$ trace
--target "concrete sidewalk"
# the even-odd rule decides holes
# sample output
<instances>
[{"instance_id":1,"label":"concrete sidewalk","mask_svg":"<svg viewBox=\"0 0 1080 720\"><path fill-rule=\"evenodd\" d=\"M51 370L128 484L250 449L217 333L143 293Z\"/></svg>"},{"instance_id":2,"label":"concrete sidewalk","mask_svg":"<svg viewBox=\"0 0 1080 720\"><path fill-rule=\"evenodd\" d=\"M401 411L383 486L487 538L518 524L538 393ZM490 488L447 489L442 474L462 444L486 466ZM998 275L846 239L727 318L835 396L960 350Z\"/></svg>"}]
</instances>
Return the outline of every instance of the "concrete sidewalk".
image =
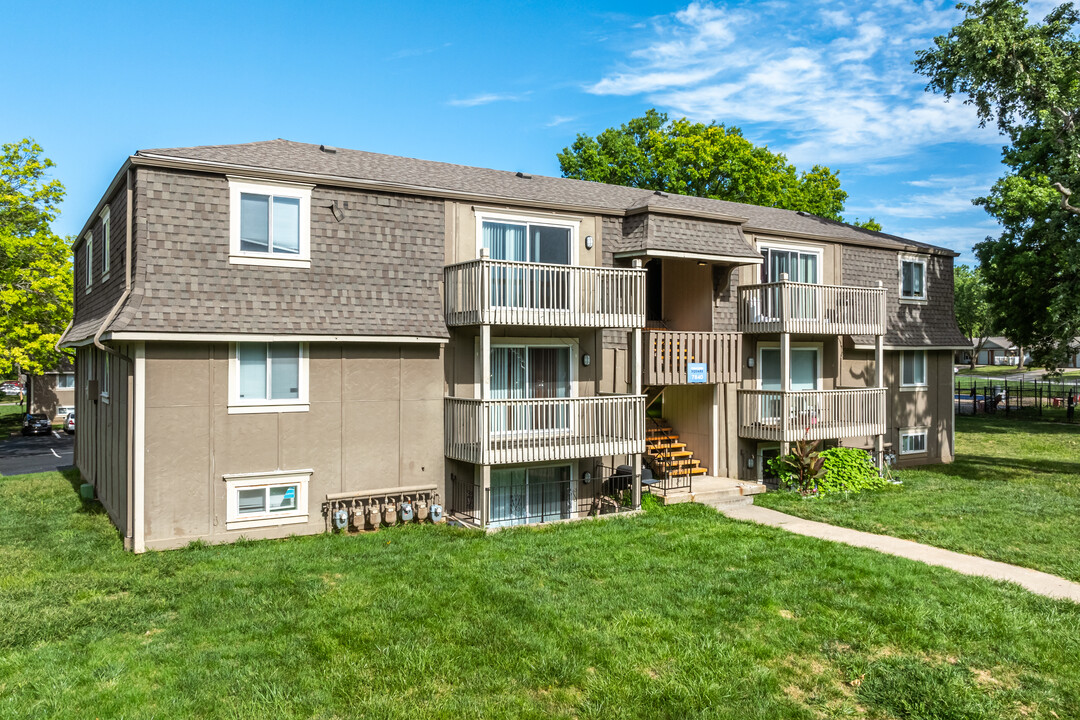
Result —
<instances>
[{"instance_id":1,"label":"concrete sidewalk","mask_svg":"<svg viewBox=\"0 0 1080 720\"><path fill-rule=\"evenodd\" d=\"M1056 599L1067 599L1080 604L1080 584L1043 572L964 554L889 536L874 534L803 519L770 509L752 505L719 506L718 511L733 519L750 521L783 529L798 534L870 549L954 570L960 573L1013 582L1032 592Z\"/></svg>"}]
</instances>

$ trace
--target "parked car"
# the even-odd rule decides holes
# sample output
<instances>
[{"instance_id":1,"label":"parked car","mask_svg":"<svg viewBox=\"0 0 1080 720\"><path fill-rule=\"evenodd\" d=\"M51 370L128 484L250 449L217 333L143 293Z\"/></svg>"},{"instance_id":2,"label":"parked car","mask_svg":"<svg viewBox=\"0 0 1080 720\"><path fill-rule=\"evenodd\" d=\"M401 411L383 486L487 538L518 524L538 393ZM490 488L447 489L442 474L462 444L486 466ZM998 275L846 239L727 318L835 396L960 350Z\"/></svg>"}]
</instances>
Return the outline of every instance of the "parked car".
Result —
<instances>
[{"instance_id":1,"label":"parked car","mask_svg":"<svg viewBox=\"0 0 1080 720\"><path fill-rule=\"evenodd\" d=\"M5 384L0 387L0 394L7 396L17 396L23 393L20 385L16 384Z\"/></svg>"},{"instance_id":2,"label":"parked car","mask_svg":"<svg viewBox=\"0 0 1080 720\"><path fill-rule=\"evenodd\" d=\"M51 422L47 415L43 413L32 414L28 413L24 417L22 431L22 435L44 434L48 434L52 432Z\"/></svg>"},{"instance_id":3,"label":"parked car","mask_svg":"<svg viewBox=\"0 0 1080 720\"><path fill-rule=\"evenodd\" d=\"M66 433L70 434L74 434L75 430L75 412L71 412L66 415L64 425L64 429Z\"/></svg>"}]
</instances>

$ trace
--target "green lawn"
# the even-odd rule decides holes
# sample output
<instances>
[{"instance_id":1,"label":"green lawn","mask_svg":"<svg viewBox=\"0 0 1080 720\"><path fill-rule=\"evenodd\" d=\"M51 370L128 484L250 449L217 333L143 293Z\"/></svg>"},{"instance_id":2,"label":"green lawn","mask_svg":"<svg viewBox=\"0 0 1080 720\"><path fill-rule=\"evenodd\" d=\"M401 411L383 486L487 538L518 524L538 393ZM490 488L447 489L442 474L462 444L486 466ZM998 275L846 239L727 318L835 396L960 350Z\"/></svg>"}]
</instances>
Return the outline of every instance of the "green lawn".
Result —
<instances>
[{"instance_id":1,"label":"green lawn","mask_svg":"<svg viewBox=\"0 0 1080 720\"><path fill-rule=\"evenodd\" d=\"M15 401L6 398L0 401L0 438L5 438L21 428L24 408Z\"/></svg>"},{"instance_id":2,"label":"green lawn","mask_svg":"<svg viewBox=\"0 0 1080 720\"><path fill-rule=\"evenodd\" d=\"M357 536L328 535L135 555L122 552L119 538L96 504L79 501L72 478L54 474L0 479L0 717L23 718L413 718L981 718L1067 718L1080 716L1080 606L1027 593L1019 588L879 554L726 519L707 507L680 505L631 517L485 535L443 527L413 526Z\"/></svg>"},{"instance_id":3,"label":"green lawn","mask_svg":"<svg viewBox=\"0 0 1080 720\"><path fill-rule=\"evenodd\" d=\"M962 367L957 371L956 375L971 375L993 377L1016 374L1020 372L1030 372L1031 370L1027 369L1019 371L1015 365L999 366L981 365L972 370L966 366Z\"/></svg>"},{"instance_id":4,"label":"green lawn","mask_svg":"<svg viewBox=\"0 0 1080 720\"><path fill-rule=\"evenodd\" d=\"M957 417L957 459L952 465L936 465L900 471L903 486L849 497L834 496L804 500L794 493L771 493L757 498L756 503L808 518L868 531L898 536L942 547L1050 572L1080 582L1080 426L992 417Z\"/></svg>"}]
</instances>

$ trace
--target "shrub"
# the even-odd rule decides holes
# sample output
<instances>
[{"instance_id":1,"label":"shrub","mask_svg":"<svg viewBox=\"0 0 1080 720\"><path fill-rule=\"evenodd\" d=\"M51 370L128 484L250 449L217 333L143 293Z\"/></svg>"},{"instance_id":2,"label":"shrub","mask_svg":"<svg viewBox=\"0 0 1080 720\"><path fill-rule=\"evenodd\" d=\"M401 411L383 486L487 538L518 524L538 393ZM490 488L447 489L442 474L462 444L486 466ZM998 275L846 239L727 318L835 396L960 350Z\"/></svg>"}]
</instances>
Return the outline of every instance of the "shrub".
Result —
<instances>
[{"instance_id":1,"label":"shrub","mask_svg":"<svg viewBox=\"0 0 1080 720\"><path fill-rule=\"evenodd\" d=\"M800 482L797 468L808 461L796 454L770 460L770 467L777 476L781 485L799 491L804 495L823 495L833 493L856 493L866 490L883 488L887 483L873 464L869 455L866 451L855 448L836 447L813 453L821 463L821 473L815 476L810 483Z\"/></svg>"}]
</instances>

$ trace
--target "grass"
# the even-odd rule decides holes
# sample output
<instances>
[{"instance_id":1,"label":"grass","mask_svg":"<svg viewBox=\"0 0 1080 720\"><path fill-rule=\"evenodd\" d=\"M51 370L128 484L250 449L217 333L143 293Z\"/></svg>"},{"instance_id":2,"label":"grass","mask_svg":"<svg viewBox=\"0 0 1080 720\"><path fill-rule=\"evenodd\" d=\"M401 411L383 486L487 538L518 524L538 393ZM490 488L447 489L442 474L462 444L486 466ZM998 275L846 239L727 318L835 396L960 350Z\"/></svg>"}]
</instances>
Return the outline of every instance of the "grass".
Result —
<instances>
[{"instance_id":1,"label":"grass","mask_svg":"<svg viewBox=\"0 0 1080 720\"><path fill-rule=\"evenodd\" d=\"M0 438L6 438L12 433L21 429L23 415L25 411L23 407L17 403L17 398L5 398L0 401Z\"/></svg>"},{"instance_id":2,"label":"grass","mask_svg":"<svg viewBox=\"0 0 1080 720\"><path fill-rule=\"evenodd\" d=\"M1080 717L1080 606L1030 594L1018 588L875 553L725 519L709 508L684 504L626 518L504 531L490 536L445 527L409 526L356 536L327 535L134 555L121 551L119 538L98 505L77 499L74 476L54 474L0 478L0 680L0 718L251 718L433 717L438 718L1014 718Z\"/></svg>"},{"instance_id":3,"label":"grass","mask_svg":"<svg viewBox=\"0 0 1080 720\"><path fill-rule=\"evenodd\" d=\"M951 465L924 466L900 471L903 486L848 497L836 496L804 500L793 493L769 493L758 498L756 503L799 516L863 530L911 539L932 545L1046 571L1079 582L1080 578L1080 427L1056 423L1009 419L999 416L957 417L957 460Z\"/></svg>"}]
</instances>

